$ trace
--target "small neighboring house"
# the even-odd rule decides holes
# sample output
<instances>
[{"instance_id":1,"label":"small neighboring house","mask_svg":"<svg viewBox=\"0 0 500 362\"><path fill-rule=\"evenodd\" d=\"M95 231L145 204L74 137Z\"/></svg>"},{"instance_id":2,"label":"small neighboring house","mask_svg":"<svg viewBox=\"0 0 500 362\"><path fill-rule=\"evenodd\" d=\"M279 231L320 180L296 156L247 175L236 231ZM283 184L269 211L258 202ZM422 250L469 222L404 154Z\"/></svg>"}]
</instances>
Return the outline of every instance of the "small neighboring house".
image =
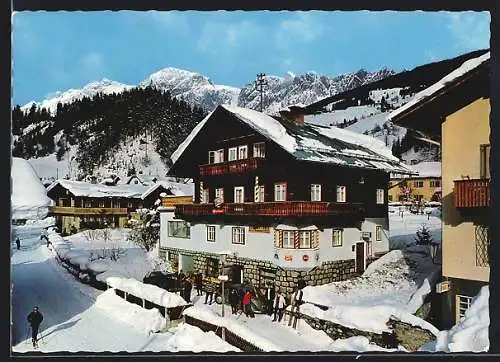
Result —
<instances>
[{"instance_id":1,"label":"small neighboring house","mask_svg":"<svg viewBox=\"0 0 500 362\"><path fill-rule=\"evenodd\" d=\"M63 233L71 233L92 225L98 225L104 227L105 222L108 227L125 227L128 220L137 209L154 207L162 193L173 195L183 191L180 187L174 183L161 182L152 186L132 185L111 185L89 183L80 181L58 180L47 188L47 194L57 205L50 208L50 215L56 216L56 224Z\"/></svg>"},{"instance_id":2,"label":"small neighboring house","mask_svg":"<svg viewBox=\"0 0 500 362\"><path fill-rule=\"evenodd\" d=\"M388 190L388 202L419 201L441 201L441 162L420 162L420 163L408 166L415 171L416 175L407 175L391 174L391 177Z\"/></svg>"},{"instance_id":3,"label":"small neighboring house","mask_svg":"<svg viewBox=\"0 0 500 362\"><path fill-rule=\"evenodd\" d=\"M383 143L367 136L339 129L312 125L296 120L276 119L259 112L244 108L222 105L200 122L173 154L169 176L194 179L194 202L177 204L174 211L161 211L160 254L184 271L198 270L210 276L218 276L221 256L225 255L227 275L234 284L249 280L256 288L271 280L289 294L300 278L313 285L346 279L363 272L369 260L389 251L389 233L387 191L390 172L413 172L399 161Z\"/></svg>"},{"instance_id":4,"label":"small neighboring house","mask_svg":"<svg viewBox=\"0 0 500 362\"><path fill-rule=\"evenodd\" d=\"M442 272L443 282L439 284L437 290L441 297L442 306L438 314L442 317L440 329L448 329L461 318L482 286L488 284L490 272L488 254L490 239L490 131L489 73L490 63L490 55L488 51L483 55L465 62L459 67L439 81L416 95L415 99L391 114L390 118L395 124L415 130L432 142L440 142L442 158Z\"/></svg>"},{"instance_id":5,"label":"small neighboring house","mask_svg":"<svg viewBox=\"0 0 500 362\"><path fill-rule=\"evenodd\" d=\"M158 177L156 176L135 175L133 175L127 178L124 183L127 184L132 185L136 185L151 186L158 181Z\"/></svg>"}]
</instances>

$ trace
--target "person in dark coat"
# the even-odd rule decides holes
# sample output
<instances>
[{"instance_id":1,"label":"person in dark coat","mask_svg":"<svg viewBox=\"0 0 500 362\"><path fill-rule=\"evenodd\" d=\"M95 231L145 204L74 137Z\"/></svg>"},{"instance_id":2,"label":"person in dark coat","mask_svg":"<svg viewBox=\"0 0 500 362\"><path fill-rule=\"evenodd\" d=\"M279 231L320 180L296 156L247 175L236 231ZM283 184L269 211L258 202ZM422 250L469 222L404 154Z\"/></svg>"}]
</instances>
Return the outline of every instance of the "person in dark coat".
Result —
<instances>
[{"instance_id":1,"label":"person in dark coat","mask_svg":"<svg viewBox=\"0 0 500 362\"><path fill-rule=\"evenodd\" d=\"M214 283L210 281L207 281L205 288L205 300L204 304L207 304L208 300L209 298L210 300L209 305L211 305L213 301L213 296L215 289Z\"/></svg>"},{"instance_id":2,"label":"person in dark coat","mask_svg":"<svg viewBox=\"0 0 500 362\"><path fill-rule=\"evenodd\" d=\"M267 285L266 292L266 299L267 303L266 307L267 309L267 313L270 317L272 315L274 308L273 309L273 304L275 297L275 289L272 283L268 283Z\"/></svg>"},{"instance_id":3,"label":"person in dark coat","mask_svg":"<svg viewBox=\"0 0 500 362\"><path fill-rule=\"evenodd\" d=\"M39 310L38 306L35 306L32 312L28 315L27 319L29 324L30 324L32 331L32 339L33 347L36 347L38 342L37 336L38 334L39 327L43 320L43 316L41 312Z\"/></svg>"},{"instance_id":4,"label":"person in dark coat","mask_svg":"<svg viewBox=\"0 0 500 362\"><path fill-rule=\"evenodd\" d=\"M16 238L16 242L17 250L20 250L20 242L19 238Z\"/></svg>"},{"instance_id":5,"label":"person in dark coat","mask_svg":"<svg viewBox=\"0 0 500 362\"><path fill-rule=\"evenodd\" d=\"M202 296L202 290L203 278L202 273L197 273L195 279L195 283L197 292L197 296Z\"/></svg>"},{"instance_id":6,"label":"person in dark coat","mask_svg":"<svg viewBox=\"0 0 500 362\"><path fill-rule=\"evenodd\" d=\"M192 285L192 281L190 277L186 277L184 280L184 300L185 298L186 302L191 303L191 295Z\"/></svg>"},{"instance_id":7,"label":"person in dark coat","mask_svg":"<svg viewBox=\"0 0 500 362\"><path fill-rule=\"evenodd\" d=\"M237 292L236 289L233 288L230 293L229 297L229 301L231 305L232 309L232 314L236 314L238 313L240 297L239 297Z\"/></svg>"}]
</instances>

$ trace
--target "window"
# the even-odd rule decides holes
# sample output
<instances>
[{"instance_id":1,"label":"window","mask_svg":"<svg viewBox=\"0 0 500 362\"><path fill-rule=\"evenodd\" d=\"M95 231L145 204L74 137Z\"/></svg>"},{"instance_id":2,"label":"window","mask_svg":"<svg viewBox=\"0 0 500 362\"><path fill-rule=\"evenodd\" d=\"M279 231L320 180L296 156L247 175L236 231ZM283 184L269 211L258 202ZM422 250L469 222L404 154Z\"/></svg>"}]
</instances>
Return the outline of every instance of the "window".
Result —
<instances>
[{"instance_id":1,"label":"window","mask_svg":"<svg viewBox=\"0 0 500 362\"><path fill-rule=\"evenodd\" d=\"M339 247L343 245L343 230L341 229L333 229L332 236L332 246L337 247Z\"/></svg>"},{"instance_id":2,"label":"window","mask_svg":"<svg viewBox=\"0 0 500 362\"><path fill-rule=\"evenodd\" d=\"M190 238L190 227L188 223L184 221L168 221L168 236L172 237L185 238Z\"/></svg>"},{"instance_id":3,"label":"window","mask_svg":"<svg viewBox=\"0 0 500 362\"><path fill-rule=\"evenodd\" d=\"M391 201L389 202L393 201L393 196L392 195L388 195L388 201Z\"/></svg>"},{"instance_id":4,"label":"window","mask_svg":"<svg viewBox=\"0 0 500 362\"><path fill-rule=\"evenodd\" d=\"M246 159L247 157L248 149L247 145L243 145L238 147L238 159Z\"/></svg>"},{"instance_id":5,"label":"window","mask_svg":"<svg viewBox=\"0 0 500 362\"><path fill-rule=\"evenodd\" d=\"M208 163L211 164L215 163L215 151L209 151L208 154Z\"/></svg>"},{"instance_id":6,"label":"window","mask_svg":"<svg viewBox=\"0 0 500 362\"><path fill-rule=\"evenodd\" d=\"M423 181L415 181L414 183L414 187L416 188L420 188L423 187Z\"/></svg>"},{"instance_id":7,"label":"window","mask_svg":"<svg viewBox=\"0 0 500 362\"><path fill-rule=\"evenodd\" d=\"M311 231L299 231L299 248L311 248Z\"/></svg>"},{"instance_id":8,"label":"window","mask_svg":"<svg viewBox=\"0 0 500 362\"><path fill-rule=\"evenodd\" d=\"M245 243L245 229L242 227L233 227L232 230L232 243L235 244L240 244L244 245Z\"/></svg>"},{"instance_id":9,"label":"window","mask_svg":"<svg viewBox=\"0 0 500 362\"><path fill-rule=\"evenodd\" d=\"M209 188L204 188L202 191L202 199L199 201L202 203L208 203L209 201Z\"/></svg>"},{"instance_id":10,"label":"window","mask_svg":"<svg viewBox=\"0 0 500 362\"><path fill-rule=\"evenodd\" d=\"M430 187L440 187L440 180L431 180L430 183Z\"/></svg>"},{"instance_id":11,"label":"window","mask_svg":"<svg viewBox=\"0 0 500 362\"><path fill-rule=\"evenodd\" d=\"M376 241L382 241L382 226L378 225L376 225L376 229L375 233L376 237Z\"/></svg>"},{"instance_id":12,"label":"window","mask_svg":"<svg viewBox=\"0 0 500 362\"><path fill-rule=\"evenodd\" d=\"M99 200L99 207L105 207L105 204L103 200Z\"/></svg>"},{"instance_id":13,"label":"window","mask_svg":"<svg viewBox=\"0 0 500 362\"><path fill-rule=\"evenodd\" d=\"M337 202L346 202L346 186L337 186Z\"/></svg>"},{"instance_id":14,"label":"window","mask_svg":"<svg viewBox=\"0 0 500 362\"><path fill-rule=\"evenodd\" d=\"M244 203L244 187L242 186L238 186L240 187L234 187L234 203Z\"/></svg>"},{"instance_id":15,"label":"window","mask_svg":"<svg viewBox=\"0 0 500 362\"><path fill-rule=\"evenodd\" d=\"M483 178L489 179L490 177L490 145L488 144L482 144L484 145L480 145L480 177Z\"/></svg>"},{"instance_id":16,"label":"window","mask_svg":"<svg viewBox=\"0 0 500 362\"><path fill-rule=\"evenodd\" d=\"M384 190L382 189L377 189L376 192L376 203L379 204L384 204Z\"/></svg>"},{"instance_id":17,"label":"window","mask_svg":"<svg viewBox=\"0 0 500 362\"><path fill-rule=\"evenodd\" d=\"M264 142L260 142L258 143L254 143L253 148L253 157L259 157L264 158L265 156L265 144Z\"/></svg>"},{"instance_id":18,"label":"window","mask_svg":"<svg viewBox=\"0 0 500 362\"><path fill-rule=\"evenodd\" d=\"M133 207L133 203L129 201L127 204L128 209L129 208L132 208Z\"/></svg>"},{"instance_id":19,"label":"window","mask_svg":"<svg viewBox=\"0 0 500 362\"><path fill-rule=\"evenodd\" d=\"M224 189L222 188L216 188L215 191L215 197L216 199L220 199L223 204L224 200Z\"/></svg>"},{"instance_id":20,"label":"window","mask_svg":"<svg viewBox=\"0 0 500 362\"><path fill-rule=\"evenodd\" d=\"M274 197L274 201L286 201L286 183L277 183L273 186L275 187Z\"/></svg>"},{"instance_id":21,"label":"window","mask_svg":"<svg viewBox=\"0 0 500 362\"><path fill-rule=\"evenodd\" d=\"M475 225L475 236L476 258L476 266L484 267L488 267L489 263L488 250L490 242L489 231L489 227L486 225Z\"/></svg>"},{"instance_id":22,"label":"window","mask_svg":"<svg viewBox=\"0 0 500 362\"><path fill-rule=\"evenodd\" d=\"M255 191L254 200L256 202L264 202L265 198L264 189L264 185L259 185L255 187Z\"/></svg>"},{"instance_id":23,"label":"window","mask_svg":"<svg viewBox=\"0 0 500 362\"><path fill-rule=\"evenodd\" d=\"M472 302L472 297L457 294L456 297L456 318L457 322L460 318L464 317L465 313L470 306Z\"/></svg>"},{"instance_id":24,"label":"window","mask_svg":"<svg viewBox=\"0 0 500 362\"><path fill-rule=\"evenodd\" d=\"M222 149L218 150L216 152L215 162L217 163L221 163L224 162L224 150Z\"/></svg>"},{"instance_id":25,"label":"window","mask_svg":"<svg viewBox=\"0 0 500 362\"><path fill-rule=\"evenodd\" d=\"M233 148L229 148L228 155L228 161L232 161L237 160L237 148L235 147Z\"/></svg>"},{"instance_id":26,"label":"window","mask_svg":"<svg viewBox=\"0 0 500 362\"><path fill-rule=\"evenodd\" d=\"M283 231L283 248L294 248L294 232L292 231Z\"/></svg>"},{"instance_id":27,"label":"window","mask_svg":"<svg viewBox=\"0 0 500 362\"><path fill-rule=\"evenodd\" d=\"M207 230L206 228L207 236L207 241L215 242L215 226L211 225L207 225Z\"/></svg>"},{"instance_id":28,"label":"window","mask_svg":"<svg viewBox=\"0 0 500 362\"><path fill-rule=\"evenodd\" d=\"M321 201L321 185L319 184L311 184L311 201Z\"/></svg>"}]
</instances>

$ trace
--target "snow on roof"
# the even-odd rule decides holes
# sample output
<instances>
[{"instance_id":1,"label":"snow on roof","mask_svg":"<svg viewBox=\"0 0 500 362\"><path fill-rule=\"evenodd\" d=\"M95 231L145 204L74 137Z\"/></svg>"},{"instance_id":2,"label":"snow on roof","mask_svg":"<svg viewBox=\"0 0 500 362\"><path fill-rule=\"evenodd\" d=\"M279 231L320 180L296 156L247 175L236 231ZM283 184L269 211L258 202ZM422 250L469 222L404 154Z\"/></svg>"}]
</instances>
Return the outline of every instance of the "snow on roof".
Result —
<instances>
[{"instance_id":1,"label":"snow on roof","mask_svg":"<svg viewBox=\"0 0 500 362\"><path fill-rule=\"evenodd\" d=\"M449 83L480 66L481 64L490 59L490 51L476 58L470 59L465 62L459 67L429 87L418 93L413 97L413 99L404 105L398 108L389 114L388 119L391 120L407 110L412 108L416 105L420 103L427 98L442 89Z\"/></svg>"},{"instance_id":2,"label":"snow on roof","mask_svg":"<svg viewBox=\"0 0 500 362\"><path fill-rule=\"evenodd\" d=\"M168 181L157 181L144 192L141 196L142 200L154 191L161 186L168 190L175 196L190 196L194 194L194 184L192 183L185 184Z\"/></svg>"},{"instance_id":3,"label":"snow on roof","mask_svg":"<svg viewBox=\"0 0 500 362\"><path fill-rule=\"evenodd\" d=\"M96 198L109 197L143 198L143 194L150 189L150 187L141 185L130 184L122 184L111 186L100 184L93 184L88 182L59 179L53 183L47 188L47 192L53 189L58 184L69 191L75 196L96 197Z\"/></svg>"},{"instance_id":4,"label":"snow on roof","mask_svg":"<svg viewBox=\"0 0 500 362\"><path fill-rule=\"evenodd\" d=\"M11 168L11 180L12 184L11 197L11 218L16 219L42 219L48 214L48 207L52 203L51 199L47 197L46 190L35 171L29 162L21 158L13 157Z\"/></svg>"},{"instance_id":5,"label":"snow on roof","mask_svg":"<svg viewBox=\"0 0 500 362\"><path fill-rule=\"evenodd\" d=\"M233 106L221 105L226 110L267 138L273 141L297 159L318 162L330 163L353 167L372 169L379 169L389 172L411 173L410 169L393 156L390 149L386 147L384 143L372 137L337 128L322 127L310 124L299 125L286 121L280 121L265 114L250 109ZM208 120L210 115L200 122L186 139L173 154L171 158L174 164L182 153Z\"/></svg>"},{"instance_id":6,"label":"snow on roof","mask_svg":"<svg viewBox=\"0 0 500 362\"><path fill-rule=\"evenodd\" d=\"M409 166L417 172L419 177L441 177L441 162L420 162L420 163L413 165Z\"/></svg>"}]
</instances>

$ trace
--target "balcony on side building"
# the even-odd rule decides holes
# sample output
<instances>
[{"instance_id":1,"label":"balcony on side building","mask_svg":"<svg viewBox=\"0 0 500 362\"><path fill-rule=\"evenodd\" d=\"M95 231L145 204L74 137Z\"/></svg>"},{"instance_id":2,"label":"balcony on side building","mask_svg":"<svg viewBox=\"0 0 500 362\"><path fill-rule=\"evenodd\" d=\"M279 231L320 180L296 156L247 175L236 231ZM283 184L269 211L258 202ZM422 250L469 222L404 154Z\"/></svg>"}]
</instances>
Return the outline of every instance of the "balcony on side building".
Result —
<instances>
[{"instance_id":1,"label":"balcony on side building","mask_svg":"<svg viewBox=\"0 0 500 362\"><path fill-rule=\"evenodd\" d=\"M127 215L128 209L126 208L87 208L77 207L55 206L50 206L49 209L49 214L52 215Z\"/></svg>"},{"instance_id":2,"label":"balcony on side building","mask_svg":"<svg viewBox=\"0 0 500 362\"><path fill-rule=\"evenodd\" d=\"M200 216L217 215L240 216L258 216L281 217L316 217L329 216L348 215L352 216L357 215L361 215L364 211L364 205L360 203L315 202L307 201L286 201L284 202L241 203L226 203L216 208L214 204L184 204L176 205L175 216L182 219Z\"/></svg>"},{"instance_id":3,"label":"balcony on side building","mask_svg":"<svg viewBox=\"0 0 500 362\"><path fill-rule=\"evenodd\" d=\"M454 206L457 208L481 208L490 206L490 179L471 179L469 180L454 180Z\"/></svg>"},{"instance_id":4,"label":"balcony on side building","mask_svg":"<svg viewBox=\"0 0 500 362\"><path fill-rule=\"evenodd\" d=\"M255 170L262 166L265 159L260 157L250 158L211 164L199 165L199 174L201 177L206 176L217 176L226 174L237 173L241 173Z\"/></svg>"}]
</instances>

